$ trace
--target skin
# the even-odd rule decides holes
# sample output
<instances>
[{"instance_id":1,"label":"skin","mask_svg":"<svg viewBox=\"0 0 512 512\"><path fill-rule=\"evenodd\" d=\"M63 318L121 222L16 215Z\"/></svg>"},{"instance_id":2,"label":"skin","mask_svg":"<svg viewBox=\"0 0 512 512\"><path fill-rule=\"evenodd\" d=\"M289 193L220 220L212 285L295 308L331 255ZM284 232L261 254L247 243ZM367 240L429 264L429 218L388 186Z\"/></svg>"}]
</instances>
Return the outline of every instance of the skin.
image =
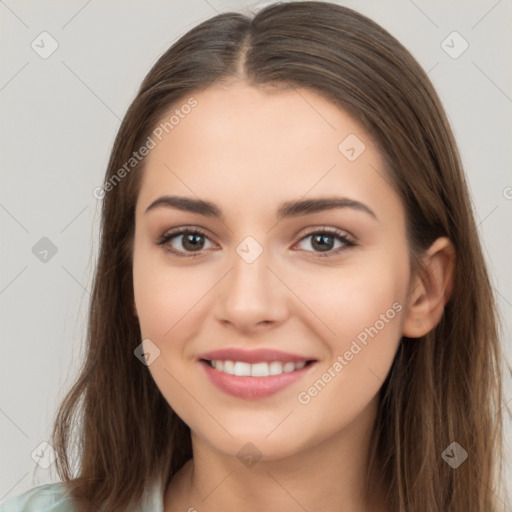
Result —
<instances>
[{"instance_id":1,"label":"skin","mask_svg":"<svg viewBox=\"0 0 512 512\"><path fill-rule=\"evenodd\" d=\"M371 429L376 418L377 394L390 369L402 335L416 338L431 330L440 319L451 290L454 256L450 241L440 237L428 251L429 274L424 279L410 275L404 211L400 198L389 184L383 159L363 127L345 112L311 90L265 91L237 81L194 94L198 104L148 155L137 203L133 260L134 308L140 324L142 339L150 339L161 352L148 369L168 403L191 428L194 456L172 480L165 493L164 512L195 510L212 512L230 510L259 511L383 511L382 488L375 483L371 497L363 489ZM229 396L212 385L197 360L200 353L225 347L272 348L318 360L301 380L272 396L256 401ZM372 326L396 303L402 308L367 343L308 404L299 403L298 394L308 390L367 327ZM337 208L276 221L276 211L283 201L341 196L362 202L378 217L353 208ZM170 228L197 226L208 234L198 257L180 257L167 252L157 242ZM215 202L225 215L224 221L166 206L145 211L155 199L164 195L183 196ZM330 258L315 245L311 234L323 229L337 229L357 244L333 255L343 242L331 239ZM236 248L250 234L264 250L250 265L237 253ZM337 147L351 133L365 144L365 150L352 162ZM262 458L249 468L236 454L250 441ZM184 254L195 254L179 235L167 243Z\"/></svg>"}]
</instances>

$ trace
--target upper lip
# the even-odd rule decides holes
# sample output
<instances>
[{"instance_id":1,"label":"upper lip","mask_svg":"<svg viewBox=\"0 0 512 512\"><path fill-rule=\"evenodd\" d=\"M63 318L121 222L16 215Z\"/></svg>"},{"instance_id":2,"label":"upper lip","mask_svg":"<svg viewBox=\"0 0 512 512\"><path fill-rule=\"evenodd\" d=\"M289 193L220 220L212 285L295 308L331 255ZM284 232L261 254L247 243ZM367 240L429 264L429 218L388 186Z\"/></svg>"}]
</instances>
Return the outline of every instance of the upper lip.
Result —
<instances>
[{"instance_id":1,"label":"upper lip","mask_svg":"<svg viewBox=\"0 0 512 512\"><path fill-rule=\"evenodd\" d=\"M250 351L234 348L225 348L204 353L199 356L199 359L210 360L237 361L249 363L267 362L278 361L283 363L290 362L297 363L311 361L315 359L291 353L289 353L272 349L255 349Z\"/></svg>"}]
</instances>

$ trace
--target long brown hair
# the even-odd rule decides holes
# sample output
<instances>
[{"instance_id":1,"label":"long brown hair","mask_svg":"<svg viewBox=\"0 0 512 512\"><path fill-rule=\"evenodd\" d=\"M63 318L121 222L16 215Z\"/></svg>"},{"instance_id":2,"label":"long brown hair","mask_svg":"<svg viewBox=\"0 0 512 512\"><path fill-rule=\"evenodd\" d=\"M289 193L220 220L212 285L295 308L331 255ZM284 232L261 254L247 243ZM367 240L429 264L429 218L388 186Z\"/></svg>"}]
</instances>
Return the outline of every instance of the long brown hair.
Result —
<instances>
[{"instance_id":1,"label":"long brown hair","mask_svg":"<svg viewBox=\"0 0 512 512\"><path fill-rule=\"evenodd\" d=\"M123 511L138 503L147 483L162 478L165 485L192 455L189 427L172 411L146 368L133 354L141 340L140 328L133 314L132 258L136 203L144 158L114 183L113 178L145 142L164 115L197 92L223 80L242 79L252 85L310 88L348 112L364 125L380 149L405 207L412 269L421 271L421 256L437 237L446 236L453 242L457 256L453 292L438 326L421 339L402 339L390 372L382 386L367 475L368 490L376 478L383 480L389 506L396 511L433 512L492 512L497 510L496 491L501 480L502 454L502 376L497 311L477 232L467 186L455 140L440 101L424 70L401 44L378 24L351 9L336 4L315 1L272 4L253 16L232 12L217 15L193 28L167 50L148 73L121 124L108 165L102 215L100 248L90 304L86 356L80 375L58 408L51 440L57 455L57 470L77 501L84 501L83 510ZM468 453L468 459L455 470L441 455L455 441Z\"/></svg>"}]
</instances>

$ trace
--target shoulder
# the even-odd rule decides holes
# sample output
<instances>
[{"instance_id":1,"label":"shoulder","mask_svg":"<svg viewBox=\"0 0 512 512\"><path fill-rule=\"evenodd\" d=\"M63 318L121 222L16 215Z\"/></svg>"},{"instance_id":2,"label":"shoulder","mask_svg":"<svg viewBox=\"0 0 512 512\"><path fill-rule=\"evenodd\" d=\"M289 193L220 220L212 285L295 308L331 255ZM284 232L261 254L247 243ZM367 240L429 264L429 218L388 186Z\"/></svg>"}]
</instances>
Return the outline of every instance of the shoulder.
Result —
<instances>
[{"instance_id":1,"label":"shoulder","mask_svg":"<svg viewBox=\"0 0 512 512\"><path fill-rule=\"evenodd\" d=\"M17 496L12 497L0 503L0 512L75 512L72 499L68 489L62 481L57 483L45 484L31 489Z\"/></svg>"}]
</instances>

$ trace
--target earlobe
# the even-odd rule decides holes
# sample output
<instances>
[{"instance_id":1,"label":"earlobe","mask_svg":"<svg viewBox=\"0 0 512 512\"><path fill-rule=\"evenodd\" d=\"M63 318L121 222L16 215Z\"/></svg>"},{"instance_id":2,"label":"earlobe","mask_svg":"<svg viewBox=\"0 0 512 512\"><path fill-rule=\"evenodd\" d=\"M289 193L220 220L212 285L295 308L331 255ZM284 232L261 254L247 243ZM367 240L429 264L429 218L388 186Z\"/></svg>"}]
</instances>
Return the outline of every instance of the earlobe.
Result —
<instances>
[{"instance_id":1,"label":"earlobe","mask_svg":"<svg viewBox=\"0 0 512 512\"><path fill-rule=\"evenodd\" d=\"M452 242L446 237L439 237L431 246L424 257L425 273L415 276L411 284L408 304L406 309L402 335L407 337L416 338L423 336L432 330L441 320L446 302L449 300L453 290L456 255Z\"/></svg>"}]
</instances>

